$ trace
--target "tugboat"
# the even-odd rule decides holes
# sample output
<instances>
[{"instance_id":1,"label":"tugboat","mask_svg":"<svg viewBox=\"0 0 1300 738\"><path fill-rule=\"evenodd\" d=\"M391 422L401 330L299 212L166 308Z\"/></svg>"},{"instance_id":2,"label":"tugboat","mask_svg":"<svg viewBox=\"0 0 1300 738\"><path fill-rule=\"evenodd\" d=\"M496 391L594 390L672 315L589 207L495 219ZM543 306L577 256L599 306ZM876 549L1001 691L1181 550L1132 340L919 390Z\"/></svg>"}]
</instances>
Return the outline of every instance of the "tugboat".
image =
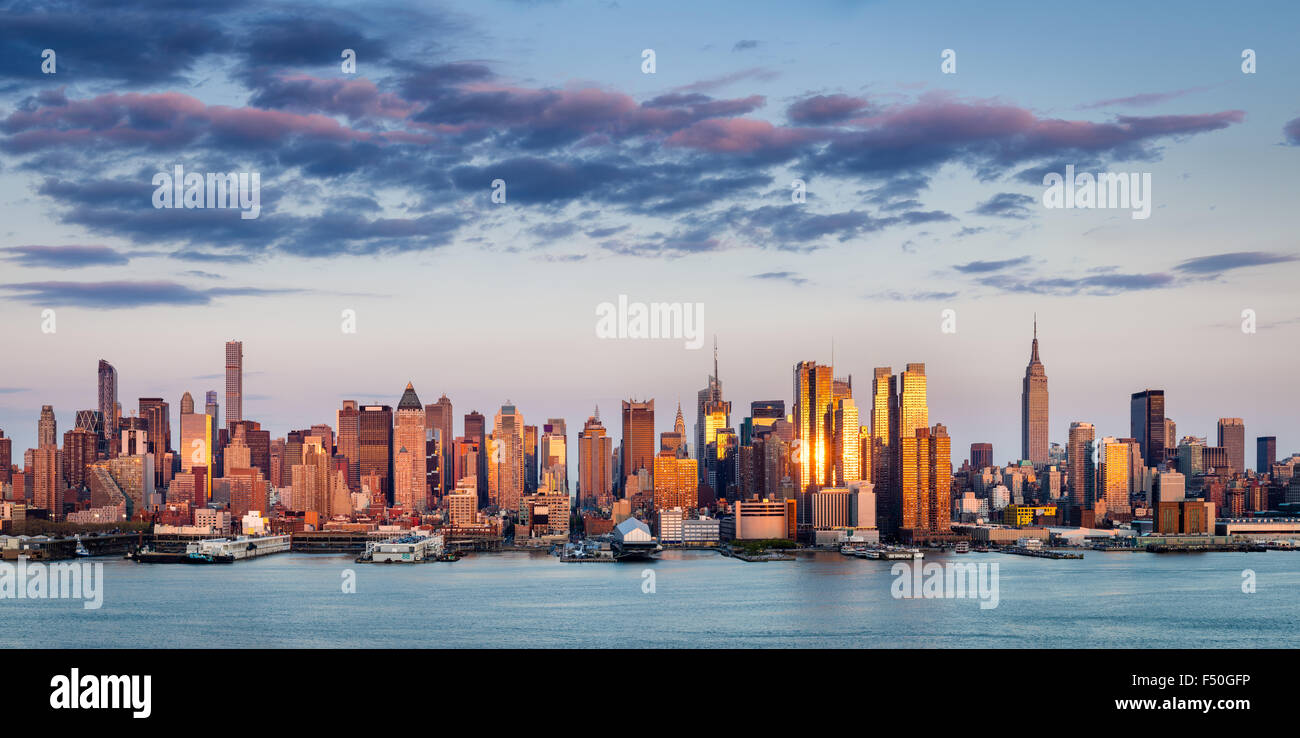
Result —
<instances>
[{"instance_id":1,"label":"tugboat","mask_svg":"<svg viewBox=\"0 0 1300 738\"><path fill-rule=\"evenodd\" d=\"M86 549L79 536L76 536L76 545L74 551L74 555L77 557L90 557L92 554Z\"/></svg>"}]
</instances>

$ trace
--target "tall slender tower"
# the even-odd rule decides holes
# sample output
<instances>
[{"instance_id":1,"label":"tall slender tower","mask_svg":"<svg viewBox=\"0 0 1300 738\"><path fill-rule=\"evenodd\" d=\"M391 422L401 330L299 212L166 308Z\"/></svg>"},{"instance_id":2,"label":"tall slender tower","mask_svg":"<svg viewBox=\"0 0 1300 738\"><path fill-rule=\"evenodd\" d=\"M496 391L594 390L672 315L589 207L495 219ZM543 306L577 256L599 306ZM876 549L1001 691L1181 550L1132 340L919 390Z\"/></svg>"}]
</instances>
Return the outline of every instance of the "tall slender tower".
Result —
<instances>
[{"instance_id":1,"label":"tall slender tower","mask_svg":"<svg viewBox=\"0 0 1300 738\"><path fill-rule=\"evenodd\" d=\"M612 439L607 435L605 427L601 424L597 408L594 415L588 418L583 429L578 436L578 469L579 473L578 500L580 506L584 508L608 506L612 501L612 471L611 467L612 455Z\"/></svg>"},{"instance_id":2,"label":"tall slender tower","mask_svg":"<svg viewBox=\"0 0 1300 738\"><path fill-rule=\"evenodd\" d=\"M108 448L112 448L116 446L118 420L117 416L118 396L117 385L118 381L116 369L106 360L100 359L98 367L98 408L103 420L104 430Z\"/></svg>"},{"instance_id":3,"label":"tall slender tower","mask_svg":"<svg viewBox=\"0 0 1300 738\"><path fill-rule=\"evenodd\" d=\"M226 378L225 382L227 426L233 428L233 424L243 420L242 411L242 375L243 361L242 341L230 341L225 344L225 356Z\"/></svg>"},{"instance_id":4,"label":"tall slender tower","mask_svg":"<svg viewBox=\"0 0 1300 738\"><path fill-rule=\"evenodd\" d=\"M394 504L422 514L427 508L426 481L426 454L424 424L425 416L424 408L414 390L412 382L408 384L397 406L392 446L394 477L393 494Z\"/></svg>"},{"instance_id":5,"label":"tall slender tower","mask_svg":"<svg viewBox=\"0 0 1300 738\"><path fill-rule=\"evenodd\" d=\"M1031 355L1022 384L1022 459L1027 459L1036 465L1045 465L1048 460L1048 446L1049 410L1048 382L1044 366L1040 360L1035 318Z\"/></svg>"},{"instance_id":6,"label":"tall slender tower","mask_svg":"<svg viewBox=\"0 0 1300 738\"><path fill-rule=\"evenodd\" d=\"M702 484L707 480L707 472L708 468L706 454L708 444L714 441L711 430L707 418L710 404L722 402L722 385L718 375L718 357L717 340L715 335L714 342L714 371L708 378L707 386L697 392L697 417L695 454L698 461L697 468L698 481Z\"/></svg>"},{"instance_id":7,"label":"tall slender tower","mask_svg":"<svg viewBox=\"0 0 1300 738\"><path fill-rule=\"evenodd\" d=\"M1149 389L1131 395L1131 437L1137 439L1141 448L1145 465L1149 467L1162 467L1165 459L1165 398L1163 390Z\"/></svg>"}]
</instances>

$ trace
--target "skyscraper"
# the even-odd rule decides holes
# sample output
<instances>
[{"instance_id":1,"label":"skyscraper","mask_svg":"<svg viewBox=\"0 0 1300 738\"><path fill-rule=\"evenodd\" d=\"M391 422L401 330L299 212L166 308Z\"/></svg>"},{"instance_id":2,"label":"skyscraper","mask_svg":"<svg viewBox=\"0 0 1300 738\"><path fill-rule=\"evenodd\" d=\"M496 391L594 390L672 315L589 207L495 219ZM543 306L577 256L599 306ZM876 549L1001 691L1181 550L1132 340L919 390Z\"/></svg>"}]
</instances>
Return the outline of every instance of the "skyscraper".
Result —
<instances>
[{"instance_id":1,"label":"skyscraper","mask_svg":"<svg viewBox=\"0 0 1300 738\"><path fill-rule=\"evenodd\" d=\"M714 372L708 376L706 388L697 391L697 416L695 454L698 461L697 470L700 484L706 481L708 468L706 462L707 445L715 440L711 436L706 419L706 405L722 401L722 385L718 375L718 359L717 342L715 336L713 353L714 363Z\"/></svg>"},{"instance_id":2,"label":"skyscraper","mask_svg":"<svg viewBox=\"0 0 1300 738\"><path fill-rule=\"evenodd\" d=\"M360 415L357 402L353 400L344 400L341 408L336 414L336 422L338 430L337 452L346 459L348 470L348 487L353 492L360 492L360 474L359 419Z\"/></svg>"},{"instance_id":3,"label":"skyscraper","mask_svg":"<svg viewBox=\"0 0 1300 738\"><path fill-rule=\"evenodd\" d=\"M834 484L839 487L847 487L850 482L861 481L863 468L861 457L861 429L857 407L851 397L836 398L834 405L833 436L834 460Z\"/></svg>"},{"instance_id":4,"label":"skyscraper","mask_svg":"<svg viewBox=\"0 0 1300 738\"><path fill-rule=\"evenodd\" d=\"M0 484L7 484L12 482L12 439L6 438L3 431L0 429Z\"/></svg>"},{"instance_id":5,"label":"skyscraper","mask_svg":"<svg viewBox=\"0 0 1300 738\"><path fill-rule=\"evenodd\" d=\"M183 394L180 403L180 415L194 414L194 401L190 393L188 391Z\"/></svg>"},{"instance_id":6,"label":"skyscraper","mask_svg":"<svg viewBox=\"0 0 1300 738\"><path fill-rule=\"evenodd\" d=\"M621 476L626 479L641 469L647 469L653 474L654 459L657 451L654 427L654 399L643 402L633 401L622 401L622 465Z\"/></svg>"},{"instance_id":7,"label":"skyscraper","mask_svg":"<svg viewBox=\"0 0 1300 738\"><path fill-rule=\"evenodd\" d=\"M523 453L524 457L524 491L528 494L536 492L538 487L538 461L537 452L539 439L538 426L534 425L524 425Z\"/></svg>"},{"instance_id":8,"label":"skyscraper","mask_svg":"<svg viewBox=\"0 0 1300 738\"><path fill-rule=\"evenodd\" d=\"M799 476L798 491L801 495L829 486L833 477L833 458L832 439L827 432L831 424L827 422L833 412L833 388L832 367L811 361L804 361L794 365L794 401L795 435L799 442L798 453ZM799 497L798 514L802 522L809 509L803 496Z\"/></svg>"},{"instance_id":9,"label":"skyscraper","mask_svg":"<svg viewBox=\"0 0 1300 738\"><path fill-rule=\"evenodd\" d=\"M490 491L490 501L494 501L502 510L518 511L520 501L524 495L525 473L524 442L524 418L515 405L507 403L502 406L494 418L494 428L488 462L492 465L490 478L496 478L496 487ZM491 500L493 494L496 500Z\"/></svg>"},{"instance_id":10,"label":"skyscraper","mask_svg":"<svg viewBox=\"0 0 1300 738\"><path fill-rule=\"evenodd\" d=\"M40 416L38 423L38 448L52 447L57 449L58 445L57 428L57 421L51 405L43 405L41 409Z\"/></svg>"},{"instance_id":11,"label":"skyscraper","mask_svg":"<svg viewBox=\"0 0 1300 738\"><path fill-rule=\"evenodd\" d=\"M1262 436L1257 438L1257 448L1256 469L1259 474L1271 474L1273 465L1276 461L1276 436ZM3 458L0 458L0 463L3 463Z\"/></svg>"},{"instance_id":12,"label":"skyscraper","mask_svg":"<svg viewBox=\"0 0 1300 738\"><path fill-rule=\"evenodd\" d=\"M477 485L476 489L479 495L479 508L487 506L488 485L487 472L487 461L490 455L490 451L487 445L486 418L476 411L472 411L464 416L464 437L476 444L477 452L475 456Z\"/></svg>"},{"instance_id":13,"label":"skyscraper","mask_svg":"<svg viewBox=\"0 0 1300 738\"><path fill-rule=\"evenodd\" d=\"M1048 379L1045 373L1045 369L1040 359L1035 319L1034 332L1029 363L1026 368L1022 384L1022 412L1021 416L1022 434L1022 459L1026 459L1037 465L1045 465L1048 460L1048 430L1049 426L1048 393Z\"/></svg>"},{"instance_id":14,"label":"skyscraper","mask_svg":"<svg viewBox=\"0 0 1300 738\"><path fill-rule=\"evenodd\" d=\"M453 423L454 419L452 401L443 393L436 403L425 406L426 417L425 422L426 429L433 429L438 435L443 458L443 469L454 469L454 442ZM456 481L453 474L449 472L441 475L440 485L444 493L453 490Z\"/></svg>"},{"instance_id":15,"label":"skyscraper","mask_svg":"<svg viewBox=\"0 0 1300 738\"><path fill-rule=\"evenodd\" d=\"M892 501L892 489L893 467L891 451L898 434L897 427L898 421L896 380L891 367L876 367L873 372L872 405L870 428L871 438L871 466L873 478L876 484L876 500L879 512L878 519L888 523L888 507Z\"/></svg>"},{"instance_id":16,"label":"skyscraper","mask_svg":"<svg viewBox=\"0 0 1300 738\"><path fill-rule=\"evenodd\" d=\"M227 427L243 419L242 412L242 396L243 360L242 341L228 341L225 345L225 380Z\"/></svg>"},{"instance_id":17,"label":"skyscraper","mask_svg":"<svg viewBox=\"0 0 1300 738\"><path fill-rule=\"evenodd\" d=\"M970 449L970 467L976 471L993 465L993 448L991 443L972 443Z\"/></svg>"},{"instance_id":18,"label":"skyscraper","mask_svg":"<svg viewBox=\"0 0 1300 738\"><path fill-rule=\"evenodd\" d=\"M206 391L205 402L205 414L209 415L212 419L212 428L219 429L223 427L220 422L220 412L217 392L213 390Z\"/></svg>"},{"instance_id":19,"label":"skyscraper","mask_svg":"<svg viewBox=\"0 0 1300 738\"><path fill-rule=\"evenodd\" d=\"M1163 390L1148 389L1131 395L1131 437L1137 439L1142 451L1144 463L1147 467L1163 468L1165 458L1166 444L1164 436L1165 430L1165 399Z\"/></svg>"},{"instance_id":20,"label":"skyscraper","mask_svg":"<svg viewBox=\"0 0 1300 738\"><path fill-rule=\"evenodd\" d=\"M588 419L578 437L578 468L579 474L578 499L580 507L603 507L612 503L612 439L607 435L605 427L600 423L598 410Z\"/></svg>"},{"instance_id":21,"label":"skyscraper","mask_svg":"<svg viewBox=\"0 0 1300 738\"><path fill-rule=\"evenodd\" d=\"M425 413L424 408L414 390L412 383L408 383L398 403L395 418L396 425L392 442L393 474L393 504L418 513L423 513L427 508L426 479Z\"/></svg>"},{"instance_id":22,"label":"skyscraper","mask_svg":"<svg viewBox=\"0 0 1300 738\"><path fill-rule=\"evenodd\" d=\"M567 494L569 490L567 471L568 450L567 445L567 428L564 420L559 418L549 418L542 428L539 453L539 461L541 468L541 488L561 490ZM548 474L552 480L552 488L546 485Z\"/></svg>"},{"instance_id":23,"label":"skyscraper","mask_svg":"<svg viewBox=\"0 0 1300 738\"><path fill-rule=\"evenodd\" d=\"M937 424L931 428L917 428L910 437L902 436L897 440L896 455L898 462L897 529L892 532L910 531L914 539L927 533L939 533L949 530L951 523L951 454L950 439L943 424Z\"/></svg>"},{"instance_id":24,"label":"skyscraper","mask_svg":"<svg viewBox=\"0 0 1300 738\"><path fill-rule=\"evenodd\" d=\"M118 421L117 413L118 405L118 379L116 369L108 362L102 359L98 363L98 409L102 416L105 436L108 448L112 449L116 444Z\"/></svg>"},{"instance_id":25,"label":"skyscraper","mask_svg":"<svg viewBox=\"0 0 1300 738\"><path fill-rule=\"evenodd\" d=\"M392 499L393 477L391 452L392 448L394 420L391 406L383 405L366 405L361 407L358 422L359 472L362 477L373 476L379 478L379 490L373 490L376 497L382 496L386 502Z\"/></svg>"},{"instance_id":26,"label":"skyscraper","mask_svg":"<svg viewBox=\"0 0 1300 738\"><path fill-rule=\"evenodd\" d=\"M1226 449L1229 465L1235 472L1245 472L1245 444L1246 435L1244 421L1240 418L1220 418L1217 425L1218 435L1218 445Z\"/></svg>"},{"instance_id":27,"label":"skyscraper","mask_svg":"<svg viewBox=\"0 0 1300 738\"><path fill-rule=\"evenodd\" d=\"M1080 422L1072 422L1069 431L1067 446L1069 469L1069 488L1071 505L1087 508L1093 504L1095 489L1095 469L1094 452L1095 428L1092 423Z\"/></svg>"},{"instance_id":28,"label":"skyscraper","mask_svg":"<svg viewBox=\"0 0 1300 738\"><path fill-rule=\"evenodd\" d=\"M1113 517L1117 514L1127 515L1130 511L1129 500L1132 453L1128 444L1107 436L1101 442L1101 470L1097 493L1098 502L1104 501L1107 517Z\"/></svg>"}]
</instances>

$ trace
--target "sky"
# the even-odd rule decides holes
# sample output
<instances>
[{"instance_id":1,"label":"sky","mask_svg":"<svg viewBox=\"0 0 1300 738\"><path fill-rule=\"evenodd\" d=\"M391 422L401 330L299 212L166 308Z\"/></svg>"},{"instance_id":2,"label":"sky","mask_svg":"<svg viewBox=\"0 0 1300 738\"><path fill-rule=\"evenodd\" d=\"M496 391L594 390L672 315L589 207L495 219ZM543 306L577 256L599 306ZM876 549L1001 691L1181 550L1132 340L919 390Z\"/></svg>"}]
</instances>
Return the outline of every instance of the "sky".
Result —
<instances>
[{"instance_id":1,"label":"sky","mask_svg":"<svg viewBox=\"0 0 1300 738\"><path fill-rule=\"evenodd\" d=\"M1300 149L1298 11L1292 4L952 2L503 2L315 5L234 1L198 8L191 3L24 2L0 4L0 426L20 450L34 445L40 405L53 404L62 433L80 409L94 407L97 360L115 364L125 413L159 395L178 413L181 394L223 389L223 342L245 342L245 414L277 435L333 419L343 399L396 404L408 380L426 404L447 393L458 415L516 404L529 424L563 416L574 436L595 408L617 437L619 400L655 398L657 431L670 430L679 400L694 434L693 399L712 369L711 338L716 335L723 388L738 426L752 400L792 399L792 366L806 359L835 364L836 376L853 376L865 408L873 367L927 364L930 420L949 427L957 466L972 442L992 442L998 463L1020 457L1019 395L1036 315L1051 397L1050 440L1063 443L1072 420L1096 423L1099 436L1127 436L1130 393L1162 387L1179 435L1214 436L1217 417L1244 417L1252 466L1255 435L1277 435L1280 456L1299 450L1298 409L1295 203ZM623 296L634 302L703 304L704 349L673 340L599 339L596 306ZM1128 210L1045 208L1044 174L1076 171L1150 174L1151 217L1134 220ZM257 172L261 185L257 219L230 209L154 208L154 176L178 165L194 173ZM792 202L792 180L806 183L806 201ZM344 48L355 51L355 73L342 69ZM44 50L54 50L54 74L42 73ZM1254 51L1254 73L1243 72L1244 49ZM492 201L496 180L505 181L505 202ZM345 310L355 315L355 333L342 330Z\"/></svg>"}]
</instances>

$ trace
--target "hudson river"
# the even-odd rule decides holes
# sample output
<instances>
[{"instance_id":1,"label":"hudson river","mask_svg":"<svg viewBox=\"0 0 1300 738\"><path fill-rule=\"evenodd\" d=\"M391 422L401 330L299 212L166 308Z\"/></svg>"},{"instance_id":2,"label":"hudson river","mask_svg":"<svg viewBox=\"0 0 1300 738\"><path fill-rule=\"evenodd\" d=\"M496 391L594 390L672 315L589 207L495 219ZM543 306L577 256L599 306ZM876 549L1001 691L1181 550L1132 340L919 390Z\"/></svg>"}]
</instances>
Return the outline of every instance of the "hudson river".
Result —
<instances>
[{"instance_id":1,"label":"hudson river","mask_svg":"<svg viewBox=\"0 0 1300 738\"><path fill-rule=\"evenodd\" d=\"M89 611L78 600L0 600L0 647L101 647L833 647L1300 647L1300 552L1168 554L1086 552L1084 560L1049 560L1000 554L928 555L923 563L998 563L998 607L981 610L979 599L894 599L890 562L852 559L835 553L803 554L796 561L747 563L706 552L669 552L651 564L565 563L541 553L474 554L454 563L359 565L346 555L281 554L229 565L199 566L138 564L114 558L89 559L104 564L103 606ZM1255 593L1243 593L1243 569L1254 571ZM355 593L343 592L349 571L355 574Z\"/></svg>"}]
</instances>

